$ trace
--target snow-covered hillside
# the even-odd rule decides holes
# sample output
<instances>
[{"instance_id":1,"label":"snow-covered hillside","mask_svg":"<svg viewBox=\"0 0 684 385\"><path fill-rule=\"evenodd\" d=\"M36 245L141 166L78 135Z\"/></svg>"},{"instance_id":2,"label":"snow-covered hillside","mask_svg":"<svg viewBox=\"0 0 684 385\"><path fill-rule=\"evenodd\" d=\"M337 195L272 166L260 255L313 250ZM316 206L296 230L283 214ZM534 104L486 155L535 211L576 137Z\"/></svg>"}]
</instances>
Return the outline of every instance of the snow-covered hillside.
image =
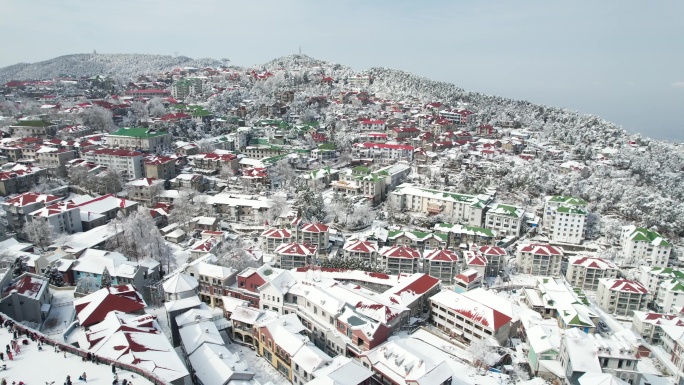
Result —
<instances>
[{"instance_id":1,"label":"snow-covered hillside","mask_svg":"<svg viewBox=\"0 0 684 385\"><path fill-rule=\"evenodd\" d=\"M115 75L125 77L130 77L142 74L149 74L184 66L197 67L215 67L221 64L220 60L208 59L193 59L183 56L171 56L136 54L71 54L35 63L21 63L2 68L0 68L0 84L12 80L32 80L53 78L62 74L81 76L100 74L105 75Z\"/></svg>"}]
</instances>

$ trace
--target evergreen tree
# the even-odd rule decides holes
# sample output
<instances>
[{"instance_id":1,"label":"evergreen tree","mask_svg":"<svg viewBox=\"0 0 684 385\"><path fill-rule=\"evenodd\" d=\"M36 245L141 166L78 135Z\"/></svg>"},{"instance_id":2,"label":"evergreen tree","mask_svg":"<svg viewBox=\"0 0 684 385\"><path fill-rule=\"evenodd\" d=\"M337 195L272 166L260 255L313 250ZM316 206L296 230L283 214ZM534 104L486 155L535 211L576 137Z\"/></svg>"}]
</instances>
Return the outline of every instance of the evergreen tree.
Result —
<instances>
[{"instance_id":1,"label":"evergreen tree","mask_svg":"<svg viewBox=\"0 0 684 385\"><path fill-rule=\"evenodd\" d=\"M106 267L105 267L103 271L102 277L101 280L101 288L110 287L112 284L112 279L110 273Z\"/></svg>"},{"instance_id":2,"label":"evergreen tree","mask_svg":"<svg viewBox=\"0 0 684 385\"><path fill-rule=\"evenodd\" d=\"M12 264L12 271L13 277L17 277L24 273L24 272L28 271L28 266L20 259L22 258L17 257Z\"/></svg>"},{"instance_id":3,"label":"evergreen tree","mask_svg":"<svg viewBox=\"0 0 684 385\"><path fill-rule=\"evenodd\" d=\"M60 287L64 286L64 282L62 274L61 274L57 268L50 266L48 266L45 271L44 276L48 279L50 284L54 286Z\"/></svg>"}]
</instances>

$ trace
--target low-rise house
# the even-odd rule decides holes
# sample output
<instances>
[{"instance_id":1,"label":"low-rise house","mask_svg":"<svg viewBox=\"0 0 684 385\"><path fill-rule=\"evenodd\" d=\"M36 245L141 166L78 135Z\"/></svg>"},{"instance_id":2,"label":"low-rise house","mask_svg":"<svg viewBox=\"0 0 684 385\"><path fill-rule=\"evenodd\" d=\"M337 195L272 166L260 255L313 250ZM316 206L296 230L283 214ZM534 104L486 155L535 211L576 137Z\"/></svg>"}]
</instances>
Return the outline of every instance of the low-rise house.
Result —
<instances>
[{"instance_id":1,"label":"low-rise house","mask_svg":"<svg viewBox=\"0 0 684 385\"><path fill-rule=\"evenodd\" d=\"M76 318L81 326L86 327L101 323L110 313L115 311L130 314L143 315L146 304L140 295L131 284L126 285L114 286L103 288L81 298L75 299L73 303L76 311Z\"/></svg>"},{"instance_id":2,"label":"low-rise house","mask_svg":"<svg viewBox=\"0 0 684 385\"><path fill-rule=\"evenodd\" d=\"M596 303L605 311L610 314L625 316L632 316L633 312L641 310L645 307L648 294L648 290L640 282L622 279L607 278L599 279L599 284L596 297Z\"/></svg>"},{"instance_id":3,"label":"low-rise house","mask_svg":"<svg viewBox=\"0 0 684 385\"><path fill-rule=\"evenodd\" d=\"M546 244L540 244L532 243L530 244L522 244L518 246L517 255L517 260L516 260L518 271L527 274L542 276L559 276L562 258L564 254L563 249L557 246L553 246Z\"/></svg>"},{"instance_id":4,"label":"low-rise house","mask_svg":"<svg viewBox=\"0 0 684 385\"><path fill-rule=\"evenodd\" d=\"M641 261L653 267L666 267L668 263L672 249L671 242L655 231L636 227L631 225L623 227L622 231L621 240L622 250L625 256L625 260L637 264Z\"/></svg>"},{"instance_id":5,"label":"low-rise house","mask_svg":"<svg viewBox=\"0 0 684 385\"><path fill-rule=\"evenodd\" d=\"M71 268L75 280L77 284L82 280L87 280L87 286L95 289L101 287L102 277L106 268L111 278L111 285L120 285L131 284L137 287L143 287L152 280L159 278L159 262L154 263L150 269L148 264L142 262L130 261L120 253L94 249L87 249L81 253L78 259Z\"/></svg>"},{"instance_id":6,"label":"low-rise house","mask_svg":"<svg viewBox=\"0 0 684 385\"><path fill-rule=\"evenodd\" d=\"M261 233L262 243L262 248L265 253L272 254L276 248L283 244L292 242L292 233L287 229L270 228Z\"/></svg>"},{"instance_id":7,"label":"low-rise house","mask_svg":"<svg viewBox=\"0 0 684 385\"><path fill-rule=\"evenodd\" d=\"M425 354L420 350L413 347L406 341L398 339L383 344L376 348L362 354L359 358L364 367L369 368L374 372L374 383L382 384L405 385L418 384L447 385L451 384L453 374L452 370L445 361L439 361Z\"/></svg>"},{"instance_id":8,"label":"low-rise house","mask_svg":"<svg viewBox=\"0 0 684 385\"><path fill-rule=\"evenodd\" d=\"M454 291L458 293L463 293L477 288L482 287L483 280L483 276L475 269L466 269L454 277Z\"/></svg>"},{"instance_id":9,"label":"low-rise house","mask_svg":"<svg viewBox=\"0 0 684 385\"><path fill-rule=\"evenodd\" d=\"M651 296L651 301L658 297L658 291L662 283L668 281L675 279L684 279L684 272L673 268L665 267L652 267L645 265L640 266L640 274L637 276L639 281L648 289Z\"/></svg>"},{"instance_id":10,"label":"low-rise house","mask_svg":"<svg viewBox=\"0 0 684 385\"><path fill-rule=\"evenodd\" d=\"M368 168L364 166L357 166L350 170L339 173L339 179L331 183L333 190L339 193L350 196L363 196L375 204L380 203L385 196L386 190L386 178L382 175L373 172Z\"/></svg>"},{"instance_id":11,"label":"low-rise house","mask_svg":"<svg viewBox=\"0 0 684 385\"><path fill-rule=\"evenodd\" d=\"M554 376L553 372L558 370L553 370L555 366L560 366L558 359L560 352L560 344L561 336L560 329L555 325L538 324L526 329L526 333L528 341L529 347L527 358L531 369L535 376L538 376L548 380L552 380Z\"/></svg>"},{"instance_id":12,"label":"low-rise house","mask_svg":"<svg viewBox=\"0 0 684 385\"><path fill-rule=\"evenodd\" d=\"M600 336L590 336L579 330L573 329L566 331L561 340L560 351L560 362L566 377L566 383L573 385L580 385L579 378L587 373L596 374L607 373L615 376L630 384L638 384L642 375L637 370L637 365L639 361L638 351L635 341L629 340L624 337L615 335L615 338L604 338Z\"/></svg>"},{"instance_id":13,"label":"low-rise house","mask_svg":"<svg viewBox=\"0 0 684 385\"><path fill-rule=\"evenodd\" d=\"M8 127L8 129L12 131L13 135L23 138L39 137L43 138L55 135L58 129L58 124L40 119L25 118L20 120L15 124Z\"/></svg>"},{"instance_id":14,"label":"low-rise house","mask_svg":"<svg viewBox=\"0 0 684 385\"><path fill-rule=\"evenodd\" d=\"M178 273L166 278L162 283L162 287L164 294L165 301L173 301L199 295L199 283L197 279L185 273Z\"/></svg>"},{"instance_id":15,"label":"low-rise house","mask_svg":"<svg viewBox=\"0 0 684 385\"><path fill-rule=\"evenodd\" d=\"M330 187L333 182L339 180L340 171L327 167L308 172L303 174L299 175L299 178L305 180L309 187L313 189L324 188Z\"/></svg>"},{"instance_id":16,"label":"low-rise house","mask_svg":"<svg viewBox=\"0 0 684 385\"><path fill-rule=\"evenodd\" d=\"M488 302L489 296L483 294L487 292L482 289L477 289L462 293L458 293L449 290L445 290L430 298L431 308L431 323L452 337L468 343L475 340L492 338L504 346L514 330L511 316L505 313L503 308L499 306L500 301Z\"/></svg>"},{"instance_id":17,"label":"low-rise house","mask_svg":"<svg viewBox=\"0 0 684 385\"><path fill-rule=\"evenodd\" d=\"M682 320L680 316L672 314L667 314L652 312L634 311L634 314L632 324L632 330L650 344L655 345L659 345L662 343L663 327L679 327L684 332L684 320Z\"/></svg>"},{"instance_id":18,"label":"low-rise house","mask_svg":"<svg viewBox=\"0 0 684 385\"><path fill-rule=\"evenodd\" d=\"M343 355L339 355L332 358L331 362L314 372L313 375L314 379L308 382L307 385L327 385L331 384L352 385L370 385L373 372L366 368L356 361Z\"/></svg>"},{"instance_id":19,"label":"low-rise house","mask_svg":"<svg viewBox=\"0 0 684 385\"><path fill-rule=\"evenodd\" d=\"M37 324L41 324L47 318L52 299L47 278L30 273L25 273L13 280L11 279L12 275L11 271L4 274L0 281L2 293L2 298L0 301L0 309L2 313L11 318L17 322L31 322Z\"/></svg>"},{"instance_id":20,"label":"low-rise house","mask_svg":"<svg viewBox=\"0 0 684 385\"><path fill-rule=\"evenodd\" d=\"M72 150L68 150L63 148L47 147L43 147L36 151L36 156L35 158L39 166L45 169L49 175L54 176L62 177L66 176L66 167L69 161L76 158L76 152Z\"/></svg>"},{"instance_id":21,"label":"low-rise house","mask_svg":"<svg viewBox=\"0 0 684 385\"><path fill-rule=\"evenodd\" d=\"M613 262L597 257L579 256L569 257L568 265L565 277L570 284L574 287L578 287L584 290L589 290L596 291L598 288L599 280L603 278L617 278L619 271L618 267Z\"/></svg>"},{"instance_id":22,"label":"low-rise house","mask_svg":"<svg viewBox=\"0 0 684 385\"><path fill-rule=\"evenodd\" d=\"M234 172L238 170L238 159L236 154L222 152L203 153L187 156L188 160L192 163L195 171L208 174L216 174L220 173L224 170L230 170Z\"/></svg>"},{"instance_id":23,"label":"low-rise house","mask_svg":"<svg viewBox=\"0 0 684 385\"><path fill-rule=\"evenodd\" d=\"M476 247L471 247L471 250L464 250L463 255L466 269L471 269L476 271L480 277L486 277L485 273L487 269L488 263L487 257L482 254Z\"/></svg>"},{"instance_id":24,"label":"low-rise house","mask_svg":"<svg viewBox=\"0 0 684 385\"><path fill-rule=\"evenodd\" d=\"M209 180L200 174L184 174L186 173L178 175L174 178L169 181L171 188L179 190L184 189L191 189L195 190L199 192L203 192L209 189Z\"/></svg>"}]
</instances>

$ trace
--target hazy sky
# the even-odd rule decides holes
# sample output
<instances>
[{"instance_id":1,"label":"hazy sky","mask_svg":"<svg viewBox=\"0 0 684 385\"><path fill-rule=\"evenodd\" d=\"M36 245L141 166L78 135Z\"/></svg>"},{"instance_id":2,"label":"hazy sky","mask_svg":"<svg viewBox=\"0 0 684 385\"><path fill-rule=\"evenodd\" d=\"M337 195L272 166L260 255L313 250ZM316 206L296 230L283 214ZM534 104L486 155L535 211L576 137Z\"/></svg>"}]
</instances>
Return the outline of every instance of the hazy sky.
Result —
<instances>
[{"instance_id":1,"label":"hazy sky","mask_svg":"<svg viewBox=\"0 0 684 385\"><path fill-rule=\"evenodd\" d=\"M70 53L126 53L179 54L191 57L230 58L233 64L249 66L298 51L299 45L308 56L348 65L358 70L379 66L401 69L438 80L452 82L465 89L557 106L599 115L630 130L655 138L684 142L684 1L602 0L548 1L473 0L415 1L386 0L344 1L321 0L303 1L275 0L228 1L222 0L162 1L134 0L101 1L51 0L1 0L0 5L0 66L23 62L35 62Z\"/></svg>"}]
</instances>

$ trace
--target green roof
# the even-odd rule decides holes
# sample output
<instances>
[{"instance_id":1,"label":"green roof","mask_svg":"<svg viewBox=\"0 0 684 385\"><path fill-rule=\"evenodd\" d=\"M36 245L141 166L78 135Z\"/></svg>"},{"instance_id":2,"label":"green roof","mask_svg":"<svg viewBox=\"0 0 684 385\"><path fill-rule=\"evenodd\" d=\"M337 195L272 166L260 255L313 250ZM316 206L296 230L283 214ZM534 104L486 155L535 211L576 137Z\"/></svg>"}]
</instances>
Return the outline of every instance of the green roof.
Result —
<instances>
[{"instance_id":1,"label":"green roof","mask_svg":"<svg viewBox=\"0 0 684 385\"><path fill-rule=\"evenodd\" d=\"M46 127L51 126L54 124L53 123L41 120L19 120L15 126L36 127Z\"/></svg>"},{"instance_id":2,"label":"green roof","mask_svg":"<svg viewBox=\"0 0 684 385\"><path fill-rule=\"evenodd\" d=\"M556 211L561 213L576 214L586 215L588 213L587 212L575 206L560 206L556 208Z\"/></svg>"},{"instance_id":3,"label":"green roof","mask_svg":"<svg viewBox=\"0 0 684 385\"><path fill-rule=\"evenodd\" d=\"M579 315L575 315L575 316L569 323L568 321L568 325L572 325L587 326L593 326L580 320Z\"/></svg>"},{"instance_id":4,"label":"green roof","mask_svg":"<svg viewBox=\"0 0 684 385\"><path fill-rule=\"evenodd\" d=\"M631 240L634 241L657 242L657 246L668 246L671 244L658 233L644 228L636 228L630 235Z\"/></svg>"},{"instance_id":5,"label":"green roof","mask_svg":"<svg viewBox=\"0 0 684 385\"><path fill-rule=\"evenodd\" d=\"M566 204L575 205L587 205L586 201L580 198L571 196L551 196L553 197L549 200L552 202L562 203Z\"/></svg>"},{"instance_id":6,"label":"green roof","mask_svg":"<svg viewBox=\"0 0 684 385\"><path fill-rule=\"evenodd\" d=\"M290 154L287 153L263 159L260 161L265 164L266 163L274 163L285 158Z\"/></svg>"},{"instance_id":7,"label":"green roof","mask_svg":"<svg viewBox=\"0 0 684 385\"><path fill-rule=\"evenodd\" d=\"M140 127L124 127L110 134L114 136L120 136L140 138L149 138L167 135L169 134L166 131L154 130L149 129Z\"/></svg>"},{"instance_id":8,"label":"green roof","mask_svg":"<svg viewBox=\"0 0 684 385\"><path fill-rule=\"evenodd\" d=\"M336 147L333 143L327 142L326 143L320 144L318 147L318 149L323 150L335 150L336 148Z\"/></svg>"},{"instance_id":9,"label":"green roof","mask_svg":"<svg viewBox=\"0 0 684 385\"><path fill-rule=\"evenodd\" d=\"M368 167L362 166L357 166L352 169L352 172L355 174L366 174L370 173L370 169Z\"/></svg>"},{"instance_id":10,"label":"green roof","mask_svg":"<svg viewBox=\"0 0 684 385\"><path fill-rule=\"evenodd\" d=\"M521 213L517 207L511 205L499 204L495 204L492 208L492 210L496 213L505 215L513 217L519 217Z\"/></svg>"}]
</instances>

